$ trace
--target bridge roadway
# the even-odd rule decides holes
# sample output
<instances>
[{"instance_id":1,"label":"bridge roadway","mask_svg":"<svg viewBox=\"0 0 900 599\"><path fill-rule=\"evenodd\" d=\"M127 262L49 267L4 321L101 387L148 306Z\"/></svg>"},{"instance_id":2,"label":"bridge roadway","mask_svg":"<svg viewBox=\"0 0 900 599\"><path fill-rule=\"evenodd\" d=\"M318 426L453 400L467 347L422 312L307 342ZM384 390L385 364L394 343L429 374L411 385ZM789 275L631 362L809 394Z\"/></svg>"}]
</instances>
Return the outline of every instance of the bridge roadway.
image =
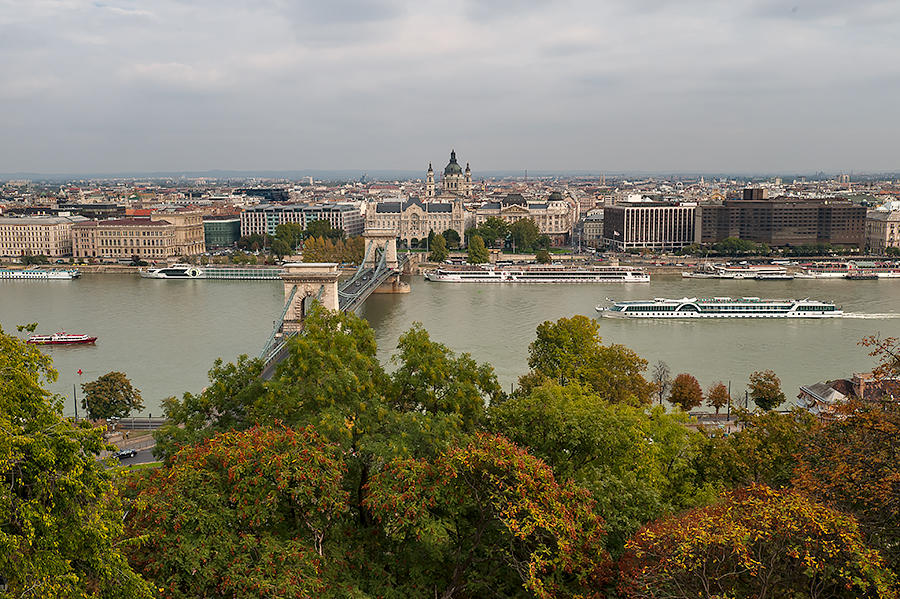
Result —
<instances>
[{"instance_id":1,"label":"bridge roadway","mask_svg":"<svg viewBox=\"0 0 900 599\"><path fill-rule=\"evenodd\" d=\"M408 260L408 256L404 255L399 258L398 270L386 268L381 264L358 271L351 277L338 285L339 310L344 311L356 312L367 298L381 285L392 276L397 275ZM286 343L279 343L276 351L270 353L261 376L265 381L271 378L277 366L288 355L288 348Z\"/></svg>"}]
</instances>

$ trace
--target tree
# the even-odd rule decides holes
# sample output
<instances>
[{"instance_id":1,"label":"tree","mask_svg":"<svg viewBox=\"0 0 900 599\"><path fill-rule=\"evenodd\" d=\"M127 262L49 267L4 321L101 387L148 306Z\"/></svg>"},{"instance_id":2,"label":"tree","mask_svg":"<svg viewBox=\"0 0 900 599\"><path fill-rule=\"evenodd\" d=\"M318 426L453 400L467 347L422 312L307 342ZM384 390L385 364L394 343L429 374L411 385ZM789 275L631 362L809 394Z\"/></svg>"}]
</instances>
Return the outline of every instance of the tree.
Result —
<instances>
[{"instance_id":1,"label":"tree","mask_svg":"<svg viewBox=\"0 0 900 599\"><path fill-rule=\"evenodd\" d=\"M423 588L414 595L434 597L514 596L520 594L523 586L531 596L547 599L554 597L602 597L602 586L608 575L608 557L603 547L603 522L594 512L589 494L570 485L559 485L548 466L502 437L479 434L465 447L453 448L435 460L396 460L372 477L365 502L379 523L394 559L392 571L399 581L420 581Z\"/></svg>"},{"instance_id":2,"label":"tree","mask_svg":"<svg viewBox=\"0 0 900 599\"><path fill-rule=\"evenodd\" d=\"M728 389L720 380L711 385L707 392L707 404L715 409L717 416L719 413L720 409L730 403L731 399Z\"/></svg>"},{"instance_id":3,"label":"tree","mask_svg":"<svg viewBox=\"0 0 900 599\"><path fill-rule=\"evenodd\" d=\"M672 383L669 399L671 403L678 406L686 412L702 404L703 400L703 395L701 387L696 378L687 373L681 373L675 377Z\"/></svg>"},{"instance_id":4,"label":"tree","mask_svg":"<svg viewBox=\"0 0 900 599\"><path fill-rule=\"evenodd\" d=\"M778 488L789 486L797 463L797 456L804 444L819 426L818 420L807 411L798 408L788 413L749 411L740 408L735 413L738 430L727 435L717 431L709 432L705 455L695 463L700 479L729 488L759 483Z\"/></svg>"},{"instance_id":5,"label":"tree","mask_svg":"<svg viewBox=\"0 0 900 599\"><path fill-rule=\"evenodd\" d=\"M541 234L537 239L534 244L534 249L539 249L548 250L551 245L551 240L549 236L545 234Z\"/></svg>"},{"instance_id":6,"label":"tree","mask_svg":"<svg viewBox=\"0 0 900 599\"><path fill-rule=\"evenodd\" d=\"M57 376L50 359L36 348L0 330L0 496L0 577L4 586L0 593L5 597L55 597L78 598L99 597L148 598L155 596L148 585L131 569L122 552L122 540L124 511L112 480L113 475L98 455L107 447L100 431L83 421L78 424L62 417L61 399L49 393L42 384L54 382Z\"/></svg>"},{"instance_id":7,"label":"tree","mask_svg":"<svg viewBox=\"0 0 900 599\"><path fill-rule=\"evenodd\" d=\"M398 341L398 353L391 358L398 366L392 375L389 403L402 412L412 412L428 415L454 415L463 430L474 433L484 416L485 407L502 399L502 391L492 367L488 364L478 365L467 352L457 356L445 345L431 341L429 334L422 327L421 323L414 323L412 328L401 335Z\"/></svg>"},{"instance_id":8,"label":"tree","mask_svg":"<svg viewBox=\"0 0 900 599\"><path fill-rule=\"evenodd\" d=\"M516 250L525 251L530 250L540 235L540 231L532 218L523 218L515 222L509 226L509 231Z\"/></svg>"},{"instance_id":9,"label":"tree","mask_svg":"<svg viewBox=\"0 0 900 599\"><path fill-rule=\"evenodd\" d=\"M290 251L283 253L286 255L297 248L300 244L305 235L304 226L300 223L283 223L276 226L275 234L275 240L280 240L287 245ZM273 251L274 249L274 240L273 242Z\"/></svg>"},{"instance_id":10,"label":"tree","mask_svg":"<svg viewBox=\"0 0 900 599\"><path fill-rule=\"evenodd\" d=\"M856 516L869 542L881 551L895 573L900 574L900 447L900 410L895 401L881 403L853 401L838 408L836 417L816 431L801 448L794 483L798 489L827 504Z\"/></svg>"},{"instance_id":11,"label":"tree","mask_svg":"<svg viewBox=\"0 0 900 599\"><path fill-rule=\"evenodd\" d=\"M482 224L478 226L476 234L481 237L487 246L494 246L498 240L504 241L509 233L509 225L503 220L497 217L488 217Z\"/></svg>"},{"instance_id":12,"label":"tree","mask_svg":"<svg viewBox=\"0 0 900 599\"><path fill-rule=\"evenodd\" d=\"M891 588L894 579L878 554L863 542L856 522L852 517L815 503L794 491L777 491L761 485L726 493L718 502L656 523L640 531L628 544L620 565L619 591L628 599L646 598L731 597L795 597L857 599L878 599L896 596Z\"/></svg>"},{"instance_id":13,"label":"tree","mask_svg":"<svg viewBox=\"0 0 900 599\"><path fill-rule=\"evenodd\" d=\"M233 430L240 431L248 429L254 424L251 413L255 405L266 393L265 385L260 378L264 363L258 359L251 359L241 354L235 363L225 364L218 358L208 373L209 384L200 394L184 393L181 400L171 397L163 401L163 409L167 423L153 433L156 443L154 453L157 457L168 458L178 452L183 446L199 443L217 434Z\"/></svg>"},{"instance_id":14,"label":"tree","mask_svg":"<svg viewBox=\"0 0 900 599\"><path fill-rule=\"evenodd\" d=\"M552 258L549 252L545 249L541 249L536 252L535 257L537 263L542 264L548 264L552 262Z\"/></svg>"},{"instance_id":15,"label":"tree","mask_svg":"<svg viewBox=\"0 0 900 599\"><path fill-rule=\"evenodd\" d=\"M306 237L313 237L337 239L342 238L344 233L341 229L333 229L328 220L311 220L306 226Z\"/></svg>"},{"instance_id":16,"label":"tree","mask_svg":"<svg viewBox=\"0 0 900 599\"><path fill-rule=\"evenodd\" d=\"M269 236L256 233L246 236L242 236L237 242L237 247L242 250L251 251L258 251L265 248L269 243Z\"/></svg>"},{"instance_id":17,"label":"tree","mask_svg":"<svg viewBox=\"0 0 900 599\"><path fill-rule=\"evenodd\" d=\"M91 419L107 419L115 417L121 418L129 416L132 410L142 410L143 406L140 391L133 387L130 381L124 373L114 371L101 376L97 380L82 384L83 395L82 407L86 409Z\"/></svg>"},{"instance_id":18,"label":"tree","mask_svg":"<svg viewBox=\"0 0 900 599\"><path fill-rule=\"evenodd\" d=\"M787 400L781 389L780 380L772 370L766 370L753 372L749 378L749 391L750 397L758 407L767 411L775 408Z\"/></svg>"},{"instance_id":19,"label":"tree","mask_svg":"<svg viewBox=\"0 0 900 599\"><path fill-rule=\"evenodd\" d=\"M483 240L481 236L475 234L470 238L468 246L468 262L472 264L479 264L489 262L489 254L486 248Z\"/></svg>"},{"instance_id":20,"label":"tree","mask_svg":"<svg viewBox=\"0 0 900 599\"><path fill-rule=\"evenodd\" d=\"M39 265L48 264L49 260L47 256L43 254L31 255L33 254L26 254L21 257L21 261L23 265Z\"/></svg>"},{"instance_id":21,"label":"tree","mask_svg":"<svg viewBox=\"0 0 900 599\"><path fill-rule=\"evenodd\" d=\"M659 406L648 413L645 409L607 402L579 385L562 386L548 381L527 394L520 394L491 407L489 423L494 432L505 436L551 466L558 480L571 480L589 491L596 502L596 510L606 523L608 549L614 554L620 553L626 541L643 525L666 514L698 505L715 497L715 490L695 485L694 459L704 447L705 440L702 434L685 426L688 419L683 413L667 413Z\"/></svg>"},{"instance_id":22,"label":"tree","mask_svg":"<svg viewBox=\"0 0 900 599\"><path fill-rule=\"evenodd\" d=\"M329 587L342 563L330 542L334 529L348 510L349 496L341 484L346 468L338 449L309 428L297 431L282 427L256 427L247 431L221 433L204 443L186 447L172 457L170 466L137 483L135 509L127 521L131 534L144 540L130 549L131 562L160 589L161 597L174 598L225 596L238 597L308 597L340 595Z\"/></svg>"},{"instance_id":23,"label":"tree","mask_svg":"<svg viewBox=\"0 0 900 599\"><path fill-rule=\"evenodd\" d=\"M520 379L520 391L525 392L549 379L563 385L575 383L589 387L607 402L641 405L650 403L653 387L642 375L648 363L631 350L621 345L603 345L599 333L599 324L594 320L579 314L570 318L562 318L555 322L547 321L538 326L536 339L529 346L529 356L528 363L533 371Z\"/></svg>"},{"instance_id":24,"label":"tree","mask_svg":"<svg viewBox=\"0 0 900 599\"><path fill-rule=\"evenodd\" d=\"M452 229L446 229L441 235L445 238L447 249L458 249L460 244L461 239L459 234L456 230Z\"/></svg>"},{"instance_id":25,"label":"tree","mask_svg":"<svg viewBox=\"0 0 900 599\"><path fill-rule=\"evenodd\" d=\"M663 400L671 387L671 373L667 364L663 360L658 360L653 369L652 378L659 405L662 405Z\"/></svg>"},{"instance_id":26,"label":"tree","mask_svg":"<svg viewBox=\"0 0 900 599\"><path fill-rule=\"evenodd\" d=\"M291 253L291 248L285 240L277 238L273 242L271 248L273 253L280 259L287 255Z\"/></svg>"},{"instance_id":27,"label":"tree","mask_svg":"<svg viewBox=\"0 0 900 599\"><path fill-rule=\"evenodd\" d=\"M433 262L442 262L446 260L449 255L446 247L446 243L443 236L435 236L435 237L431 244L431 251L429 255L429 260Z\"/></svg>"}]
</instances>

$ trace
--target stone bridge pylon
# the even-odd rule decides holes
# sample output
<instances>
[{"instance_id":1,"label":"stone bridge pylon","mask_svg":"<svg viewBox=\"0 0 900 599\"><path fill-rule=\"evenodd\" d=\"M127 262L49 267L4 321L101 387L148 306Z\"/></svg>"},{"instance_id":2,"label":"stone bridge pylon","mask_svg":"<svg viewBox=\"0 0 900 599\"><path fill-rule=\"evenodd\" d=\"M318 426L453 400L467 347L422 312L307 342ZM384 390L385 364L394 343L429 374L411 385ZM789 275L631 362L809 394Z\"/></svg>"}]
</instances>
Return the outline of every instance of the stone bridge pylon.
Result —
<instances>
[{"instance_id":1,"label":"stone bridge pylon","mask_svg":"<svg viewBox=\"0 0 900 599\"><path fill-rule=\"evenodd\" d=\"M313 300L317 299L326 309L339 310L338 279L340 274L337 263L288 263L283 266L282 278L284 283L285 302L290 304L286 306L282 329L283 334L296 333L302 329L308 311L312 306Z\"/></svg>"},{"instance_id":2,"label":"stone bridge pylon","mask_svg":"<svg viewBox=\"0 0 900 599\"><path fill-rule=\"evenodd\" d=\"M365 254L366 258L365 267L370 268L376 268L378 260L375 250L382 250L385 254L385 264L389 269L396 270L399 268L399 264L397 250L397 235L395 231L391 229L366 229L363 234L365 241Z\"/></svg>"}]
</instances>

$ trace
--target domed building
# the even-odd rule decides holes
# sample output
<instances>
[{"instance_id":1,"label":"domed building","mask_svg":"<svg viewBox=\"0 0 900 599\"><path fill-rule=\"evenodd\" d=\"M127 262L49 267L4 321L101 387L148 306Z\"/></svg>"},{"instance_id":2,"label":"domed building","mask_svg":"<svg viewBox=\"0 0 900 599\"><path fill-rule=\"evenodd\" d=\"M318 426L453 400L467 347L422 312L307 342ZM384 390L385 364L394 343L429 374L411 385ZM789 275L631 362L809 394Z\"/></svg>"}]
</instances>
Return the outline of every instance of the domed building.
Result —
<instances>
[{"instance_id":1,"label":"domed building","mask_svg":"<svg viewBox=\"0 0 900 599\"><path fill-rule=\"evenodd\" d=\"M464 171L457 161L455 150L451 150L450 161L444 169L441 181L441 197L471 197L473 188L472 183L471 170L468 162ZM426 176L426 198L435 198L435 184L434 171L430 162Z\"/></svg>"}]
</instances>

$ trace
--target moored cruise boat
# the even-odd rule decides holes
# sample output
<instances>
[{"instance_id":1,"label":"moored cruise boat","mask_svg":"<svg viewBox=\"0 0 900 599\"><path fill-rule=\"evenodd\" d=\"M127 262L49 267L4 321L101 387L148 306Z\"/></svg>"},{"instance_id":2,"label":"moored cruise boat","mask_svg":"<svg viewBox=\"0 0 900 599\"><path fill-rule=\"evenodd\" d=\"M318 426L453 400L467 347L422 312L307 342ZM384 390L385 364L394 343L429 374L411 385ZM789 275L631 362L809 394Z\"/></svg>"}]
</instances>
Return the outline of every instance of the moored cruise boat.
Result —
<instances>
[{"instance_id":1,"label":"moored cruise boat","mask_svg":"<svg viewBox=\"0 0 900 599\"><path fill-rule=\"evenodd\" d=\"M97 337L83 334L72 334L61 332L51 335L32 335L27 338L26 343L40 345L65 345L88 344L96 343Z\"/></svg>"},{"instance_id":2,"label":"moored cruise boat","mask_svg":"<svg viewBox=\"0 0 900 599\"><path fill-rule=\"evenodd\" d=\"M796 278L827 279L839 279L846 278L852 271L855 267L852 263L846 262L815 262L801 265L802 269Z\"/></svg>"},{"instance_id":3,"label":"moored cruise boat","mask_svg":"<svg viewBox=\"0 0 900 599\"><path fill-rule=\"evenodd\" d=\"M426 280L437 282L464 283L629 283L649 283L650 275L641 269L627 267L609 266L602 267L565 268L557 267L491 268L436 269L425 273Z\"/></svg>"},{"instance_id":4,"label":"moored cruise boat","mask_svg":"<svg viewBox=\"0 0 900 599\"><path fill-rule=\"evenodd\" d=\"M683 278L702 278L748 280L792 280L795 276L790 273L783 266L765 265L758 266L754 265L745 266L719 265L706 264L693 271L682 273Z\"/></svg>"},{"instance_id":5,"label":"moored cruise boat","mask_svg":"<svg viewBox=\"0 0 900 599\"><path fill-rule=\"evenodd\" d=\"M0 279L27 279L50 280L71 280L80 277L81 273L77 270L28 269L20 270L16 269L0 269Z\"/></svg>"},{"instance_id":6,"label":"moored cruise boat","mask_svg":"<svg viewBox=\"0 0 900 599\"><path fill-rule=\"evenodd\" d=\"M199 279L206 278L203 270L190 264L175 264L169 267L153 268L139 271L141 277L147 278L166 279Z\"/></svg>"},{"instance_id":7,"label":"moored cruise boat","mask_svg":"<svg viewBox=\"0 0 900 599\"><path fill-rule=\"evenodd\" d=\"M844 316L841 308L830 302L806 299L763 299L756 297L745 297L741 298L719 297L703 299L686 297L681 299L656 298L652 300L626 301L616 302L607 307L597 305L596 310L604 317L627 318L654 318L658 319L685 318L832 318Z\"/></svg>"}]
</instances>

